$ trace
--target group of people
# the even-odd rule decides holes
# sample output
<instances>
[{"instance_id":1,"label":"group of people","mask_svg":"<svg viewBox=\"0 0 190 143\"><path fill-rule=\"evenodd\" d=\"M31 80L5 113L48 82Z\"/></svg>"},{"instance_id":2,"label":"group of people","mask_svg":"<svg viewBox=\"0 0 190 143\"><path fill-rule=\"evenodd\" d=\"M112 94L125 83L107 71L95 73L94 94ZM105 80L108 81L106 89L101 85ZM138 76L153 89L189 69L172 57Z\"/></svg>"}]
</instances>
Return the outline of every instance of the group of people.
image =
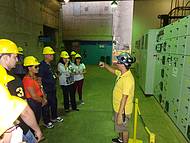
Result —
<instances>
[{"instance_id":1,"label":"group of people","mask_svg":"<svg viewBox=\"0 0 190 143\"><path fill-rule=\"evenodd\" d=\"M84 74L86 73L86 68L84 64L82 63L81 62L81 56L80 54L76 54L73 50L71 53L71 60L68 58L70 57L68 53L66 51L62 51L60 55L60 59L58 63L58 67L59 83L61 86L63 92L64 102L64 108L66 112L69 112L69 106L71 103L72 110L79 111L79 110L77 107L75 96L76 91L78 91L79 98L79 102L82 104L84 104L84 102L82 98L82 90L84 78Z\"/></svg>"},{"instance_id":2,"label":"group of people","mask_svg":"<svg viewBox=\"0 0 190 143\"><path fill-rule=\"evenodd\" d=\"M6 100L5 108L11 107L14 102L14 106L11 110L10 115L1 114L0 110L0 119L6 119L12 115L16 114L12 120L11 118L9 125L0 132L0 143L10 142L15 143L15 138L19 138L18 137L18 131L22 137L18 142L25 141L28 143L35 143L45 139L39 127L39 123L42 115L44 126L48 128L53 128L55 122L63 122L63 118L58 116L57 109L56 84L57 77L63 91L64 103L64 108L66 112L70 112L70 104L73 111L80 111L77 107L75 96L75 92L78 91L80 103L84 104L82 97L82 90L84 78L84 74L86 71L86 67L81 61L81 56L73 51L71 54L72 57L71 60L69 55L66 51L62 51L60 57L57 67L58 73L53 70L54 69L51 64L54 58L55 51L51 47L47 46L43 48L44 61L39 62L36 57L32 56L27 56L24 58L23 54L23 50L20 46L19 49L15 43L7 39L0 39L0 71L4 71L5 74L0 78L0 88L3 87L3 89L0 94L5 96L10 100ZM15 137L12 131L13 130L17 132L17 136ZM19 110L21 111L17 112L17 105ZM18 103L16 104L17 99Z\"/></svg>"},{"instance_id":3,"label":"group of people","mask_svg":"<svg viewBox=\"0 0 190 143\"><path fill-rule=\"evenodd\" d=\"M56 79L59 78L59 83L63 92L64 104L64 108L66 112L70 112L70 104L73 111L79 111L76 102L75 93L78 92L80 104L84 104L82 96L82 90L84 79L84 73L86 73L86 67L81 61L81 56L73 51L72 51L70 56L66 51L62 51L60 55L60 59L57 65L57 74L53 69L51 62L53 61L55 52L52 48L48 46L43 48L44 60L40 62L33 56L23 57L23 48L18 48L15 43L7 39L0 39L0 98L0 143L19 143L24 141L28 143L36 143L44 139L42 132L39 126L39 124L42 114L44 125L48 128L54 128L54 122L63 122L63 119L58 115L57 110L56 83ZM117 76L113 93L113 103L115 127L116 131L119 133L119 137L111 139L113 143L128 143L128 125L133 108L133 103L135 83L133 76L130 70L131 66L136 60L129 54L124 52L117 56L116 69L103 62L99 62L99 66L106 69Z\"/></svg>"},{"instance_id":4,"label":"group of people","mask_svg":"<svg viewBox=\"0 0 190 143\"><path fill-rule=\"evenodd\" d=\"M0 65L1 73L3 73L1 78L0 81L0 86L4 89L0 91L0 95L3 96L2 101L5 104L1 104L1 112L0 117L1 121L0 122L6 124L5 128L0 127L1 131L0 138L0 142L4 143L15 142L20 142L24 141L32 143L35 143L43 139L44 139L44 137L38 124L35 115L33 111L25 99L24 89L23 87L21 78L12 72L12 69L15 68L16 64L18 61L17 55L19 54L17 46L15 43L7 39L0 39ZM3 114L4 110L4 109L10 111ZM12 117L14 114L14 118Z\"/></svg>"}]
</instances>

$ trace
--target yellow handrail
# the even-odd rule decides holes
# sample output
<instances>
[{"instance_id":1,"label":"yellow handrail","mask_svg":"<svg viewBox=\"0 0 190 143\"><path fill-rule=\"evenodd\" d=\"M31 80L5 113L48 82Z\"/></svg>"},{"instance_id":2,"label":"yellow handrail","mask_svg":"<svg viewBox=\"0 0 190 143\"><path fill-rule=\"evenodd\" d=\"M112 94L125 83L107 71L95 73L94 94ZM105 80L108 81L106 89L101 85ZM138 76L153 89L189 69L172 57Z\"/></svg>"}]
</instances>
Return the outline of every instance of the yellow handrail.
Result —
<instances>
[{"instance_id":1,"label":"yellow handrail","mask_svg":"<svg viewBox=\"0 0 190 143\"><path fill-rule=\"evenodd\" d=\"M134 127L133 132L133 139L130 138L128 142L129 143L143 143L143 141L141 140L136 139L137 129L137 124L138 110L138 100L139 99L135 98L135 107L134 120L134 125L133 129Z\"/></svg>"},{"instance_id":2,"label":"yellow handrail","mask_svg":"<svg viewBox=\"0 0 190 143\"><path fill-rule=\"evenodd\" d=\"M155 134L151 132L145 124L141 115L141 114L138 104L138 98L135 98L135 107L134 111L135 109L134 114L134 122L133 133L133 137L132 139L130 138L128 143L143 143L143 141L141 140L136 139L137 133L137 123L138 115L140 116L144 125L146 131L149 135L149 143L155 143Z\"/></svg>"}]
</instances>

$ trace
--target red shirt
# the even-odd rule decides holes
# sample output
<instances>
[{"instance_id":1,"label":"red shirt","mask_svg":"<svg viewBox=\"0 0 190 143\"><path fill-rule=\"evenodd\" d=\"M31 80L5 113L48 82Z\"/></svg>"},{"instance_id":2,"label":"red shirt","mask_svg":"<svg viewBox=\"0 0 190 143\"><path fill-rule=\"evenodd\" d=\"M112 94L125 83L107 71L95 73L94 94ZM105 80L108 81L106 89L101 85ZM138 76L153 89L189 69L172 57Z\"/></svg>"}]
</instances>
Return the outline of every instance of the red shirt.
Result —
<instances>
[{"instance_id":1,"label":"red shirt","mask_svg":"<svg viewBox=\"0 0 190 143\"><path fill-rule=\"evenodd\" d=\"M34 91L36 94L36 95L41 97L42 95L43 97L43 94L40 87L39 83L35 80L30 77L31 76L26 75L23 79L22 83L23 82L25 92L26 98L32 98L32 97L28 90L26 89L29 87L33 87Z\"/></svg>"}]
</instances>

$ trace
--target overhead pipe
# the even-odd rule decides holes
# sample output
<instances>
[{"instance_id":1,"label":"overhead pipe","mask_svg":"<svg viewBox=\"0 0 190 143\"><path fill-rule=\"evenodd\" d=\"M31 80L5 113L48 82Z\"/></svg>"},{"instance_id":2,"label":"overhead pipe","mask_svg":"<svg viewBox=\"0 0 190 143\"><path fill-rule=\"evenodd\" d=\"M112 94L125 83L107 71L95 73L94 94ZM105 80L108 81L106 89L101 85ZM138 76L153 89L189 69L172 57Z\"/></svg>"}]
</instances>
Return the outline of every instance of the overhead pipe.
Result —
<instances>
[{"instance_id":1,"label":"overhead pipe","mask_svg":"<svg viewBox=\"0 0 190 143\"><path fill-rule=\"evenodd\" d=\"M177 6L177 0L175 0L175 9ZM176 11L174 11L174 16L176 16Z\"/></svg>"},{"instance_id":2,"label":"overhead pipe","mask_svg":"<svg viewBox=\"0 0 190 143\"><path fill-rule=\"evenodd\" d=\"M185 6L187 7L189 5L190 1L190 0L188 2L187 1ZM188 15L186 13L186 10L184 15Z\"/></svg>"},{"instance_id":3,"label":"overhead pipe","mask_svg":"<svg viewBox=\"0 0 190 143\"><path fill-rule=\"evenodd\" d=\"M171 16L174 11L179 10L186 10L184 11L189 10L190 10L190 7L175 7L175 8L171 10L171 11L167 14ZM175 15L174 14L174 16L175 16Z\"/></svg>"},{"instance_id":4,"label":"overhead pipe","mask_svg":"<svg viewBox=\"0 0 190 143\"><path fill-rule=\"evenodd\" d=\"M171 0L171 5L170 12L173 8L173 0Z\"/></svg>"}]
</instances>

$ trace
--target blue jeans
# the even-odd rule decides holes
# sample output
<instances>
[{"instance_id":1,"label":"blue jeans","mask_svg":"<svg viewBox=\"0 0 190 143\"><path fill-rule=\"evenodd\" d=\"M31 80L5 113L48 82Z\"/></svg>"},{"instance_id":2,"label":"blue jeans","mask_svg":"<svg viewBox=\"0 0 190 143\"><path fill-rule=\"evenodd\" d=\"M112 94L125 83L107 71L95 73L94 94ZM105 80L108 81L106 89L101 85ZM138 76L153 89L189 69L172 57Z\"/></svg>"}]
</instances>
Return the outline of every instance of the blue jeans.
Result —
<instances>
[{"instance_id":1,"label":"blue jeans","mask_svg":"<svg viewBox=\"0 0 190 143\"><path fill-rule=\"evenodd\" d=\"M49 111L48 112L52 111L51 112L51 119L56 119L57 117L57 103L56 90L46 90L45 92L47 95L48 105L48 109ZM50 120L50 117L49 118Z\"/></svg>"},{"instance_id":2,"label":"blue jeans","mask_svg":"<svg viewBox=\"0 0 190 143\"><path fill-rule=\"evenodd\" d=\"M41 114L42 110L41 103L40 103L36 101L31 98L28 98L27 101L29 105L33 111L35 115L38 125L41 117Z\"/></svg>"},{"instance_id":3,"label":"blue jeans","mask_svg":"<svg viewBox=\"0 0 190 143\"><path fill-rule=\"evenodd\" d=\"M23 136L23 141L26 141L28 143L37 143L37 140L31 131L30 130L24 135Z\"/></svg>"}]
</instances>

